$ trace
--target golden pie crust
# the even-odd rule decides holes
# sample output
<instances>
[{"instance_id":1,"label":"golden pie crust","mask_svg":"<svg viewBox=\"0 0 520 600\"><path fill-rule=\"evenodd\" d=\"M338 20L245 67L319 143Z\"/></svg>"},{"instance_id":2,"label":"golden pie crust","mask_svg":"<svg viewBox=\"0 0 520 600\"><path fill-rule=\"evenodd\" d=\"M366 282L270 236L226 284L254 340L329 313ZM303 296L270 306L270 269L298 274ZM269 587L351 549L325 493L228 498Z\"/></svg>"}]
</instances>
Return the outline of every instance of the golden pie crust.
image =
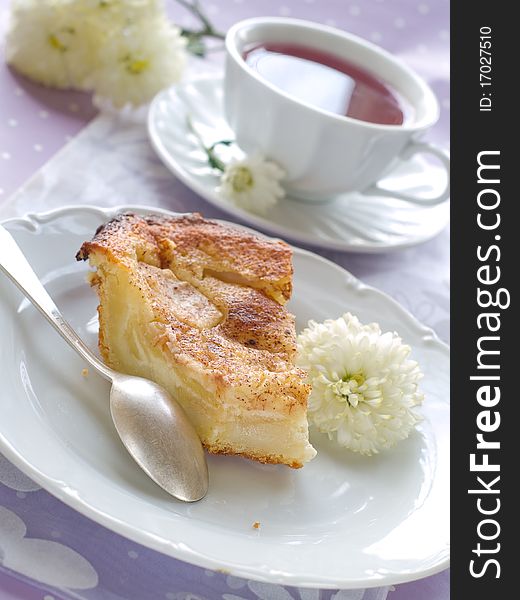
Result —
<instances>
[{"instance_id":1,"label":"golden pie crust","mask_svg":"<svg viewBox=\"0 0 520 600\"><path fill-rule=\"evenodd\" d=\"M243 230L207 220L196 214L174 217L123 214L98 229L92 241L83 244L76 258L89 261L95 271L90 278L99 295L99 348L105 362L116 370L152 379L167 389L183 405L208 452L241 455L265 463L281 463L298 469L317 453L309 443L306 411L310 387L305 382L305 373L295 366L296 339L294 317L284 307L292 292L292 251L286 243L259 238Z\"/></svg>"}]
</instances>

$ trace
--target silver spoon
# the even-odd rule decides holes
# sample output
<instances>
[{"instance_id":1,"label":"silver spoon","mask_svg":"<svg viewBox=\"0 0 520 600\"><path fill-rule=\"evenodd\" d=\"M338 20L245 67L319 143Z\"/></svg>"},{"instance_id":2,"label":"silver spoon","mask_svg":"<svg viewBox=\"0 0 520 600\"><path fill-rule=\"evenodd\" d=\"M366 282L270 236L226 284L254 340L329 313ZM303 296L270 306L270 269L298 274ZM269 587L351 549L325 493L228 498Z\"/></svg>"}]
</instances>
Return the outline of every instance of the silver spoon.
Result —
<instances>
[{"instance_id":1,"label":"silver spoon","mask_svg":"<svg viewBox=\"0 0 520 600\"><path fill-rule=\"evenodd\" d=\"M122 374L107 367L94 355L64 318L34 272L12 236L0 224L0 268L16 285L78 354L105 378L112 382L110 394L110 410L115 427L123 443L131 455L148 476L171 495L183 501L192 502L204 498L208 488L208 470L204 451L198 435L180 405L160 386L146 379Z\"/></svg>"}]
</instances>

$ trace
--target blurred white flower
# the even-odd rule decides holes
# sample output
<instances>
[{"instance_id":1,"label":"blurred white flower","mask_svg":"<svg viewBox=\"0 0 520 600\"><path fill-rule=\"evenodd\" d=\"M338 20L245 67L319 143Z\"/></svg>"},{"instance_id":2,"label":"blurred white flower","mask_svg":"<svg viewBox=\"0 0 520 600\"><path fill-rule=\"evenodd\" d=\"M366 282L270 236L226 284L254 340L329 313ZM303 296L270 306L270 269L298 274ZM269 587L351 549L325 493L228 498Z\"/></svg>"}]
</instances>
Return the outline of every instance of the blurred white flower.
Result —
<instances>
[{"instance_id":1,"label":"blurred white flower","mask_svg":"<svg viewBox=\"0 0 520 600\"><path fill-rule=\"evenodd\" d=\"M286 194L279 183L285 175L284 171L275 163L267 160L258 154L241 160L233 160L225 166L218 191L222 195L248 211L263 214Z\"/></svg>"},{"instance_id":2,"label":"blurred white flower","mask_svg":"<svg viewBox=\"0 0 520 600\"><path fill-rule=\"evenodd\" d=\"M79 18L74 6L75 2L71 0L40 1L36 0L14 0L12 4L10 18L6 35L6 61L21 73L42 84L60 88L83 87L85 78L94 67L96 58L92 47L85 22Z\"/></svg>"},{"instance_id":3,"label":"blurred white flower","mask_svg":"<svg viewBox=\"0 0 520 600\"><path fill-rule=\"evenodd\" d=\"M118 35L110 36L98 50L98 64L89 81L97 96L110 99L115 107L122 107L127 104L138 106L151 100L156 93L180 79L185 65L185 41L180 35L179 29L171 24L164 18L157 18L126 27Z\"/></svg>"},{"instance_id":4,"label":"blurred white flower","mask_svg":"<svg viewBox=\"0 0 520 600\"><path fill-rule=\"evenodd\" d=\"M13 0L6 42L6 61L21 73L43 84L63 88L75 88L93 90L97 98L108 99L112 106L119 108L127 105L136 106L146 103L159 91L177 81L181 76L185 62L185 41L179 30L167 20L163 0Z\"/></svg>"},{"instance_id":5,"label":"blurred white flower","mask_svg":"<svg viewBox=\"0 0 520 600\"><path fill-rule=\"evenodd\" d=\"M137 23L141 20L164 16L164 4L163 0L73 0L78 10L80 10L84 18L94 20L94 25L101 29L115 29Z\"/></svg>"},{"instance_id":6,"label":"blurred white flower","mask_svg":"<svg viewBox=\"0 0 520 600\"><path fill-rule=\"evenodd\" d=\"M382 333L377 323L363 326L355 316L347 313L337 320L328 320L323 323L309 322L309 326L298 337L298 352L297 365L306 370L312 387L308 410L309 421L331 437L335 435L339 444L359 453L369 455L391 447L408 436L420 419L414 410L423 400L423 396L418 390L418 383L422 376L417 363L408 359L411 349L394 333Z\"/></svg>"}]
</instances>

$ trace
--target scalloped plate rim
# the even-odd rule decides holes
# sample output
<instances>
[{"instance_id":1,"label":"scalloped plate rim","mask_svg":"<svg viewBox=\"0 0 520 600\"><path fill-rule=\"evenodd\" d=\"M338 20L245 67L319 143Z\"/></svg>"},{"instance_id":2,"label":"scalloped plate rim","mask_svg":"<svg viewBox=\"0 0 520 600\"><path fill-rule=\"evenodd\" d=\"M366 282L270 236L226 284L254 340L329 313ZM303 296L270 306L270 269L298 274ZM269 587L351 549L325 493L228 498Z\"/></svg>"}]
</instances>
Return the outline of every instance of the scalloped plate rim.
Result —
<instances>
[{"instance_id":1,"label":"scalloped plate rim","mask_svg":"<svg viewBox=\"0 0 520 600\"><path fill-rule=\"evenodd\" d=\"M188 549L181 549L182 541L169 540L156 536L115 517L86 502L72 491L64 481L55 481L23 457L6 439L0 430L0 448L6 458L50 493L83 515L127 538L175 558L204 568L213 569L240 577L276 584L326 589L347 588L352 589L383 586L402 583L435 574L449 567L449 553L441 552L442 556L434 566L414 572L407 571L397 574L392 572L387 578L377 574L370 578L365 575L361 578L344 580L335 579L334 581L314 575L307 580L263 565L259 568L245 567L234 564L223 567L216 558ZM127 205L108 208L88 205L71 205L39 213L35 212L1 221L1 225L21 225L31 231L37 231L40 227L63 216L72 216L76 213L87 212L108 219L122 212L129 211L170 215L182 214L160 208L138 205ZM364 284L352 274L335 263L304 249L293 247L294 253L325 263L343 277L346 283L354 288L357 292L373 294L391 304L415 331L423 344L434 346L449 360L449 346L440 340L433 330L421 323L397 302L383 292ZM222 220L222 222L257 233L249 228ZM443 401L449 405L449 400Z\"/></svg>"}]
</instances>

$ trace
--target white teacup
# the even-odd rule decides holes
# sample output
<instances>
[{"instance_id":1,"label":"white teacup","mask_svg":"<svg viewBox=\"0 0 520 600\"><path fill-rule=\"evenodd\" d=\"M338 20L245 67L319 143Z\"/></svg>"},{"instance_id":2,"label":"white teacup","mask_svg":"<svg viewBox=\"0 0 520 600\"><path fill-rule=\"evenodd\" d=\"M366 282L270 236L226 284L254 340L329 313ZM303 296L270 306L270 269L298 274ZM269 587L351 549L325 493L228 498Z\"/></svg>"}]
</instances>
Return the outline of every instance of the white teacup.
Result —
<instances>
[{"instance_id":1,"label":"white teacup","mask_svg":"<svg viewBox=\"0 0 520 600\"><path fill-rule=\"evenodd\" d=\"M247 153L260 153L280 164L286 171L285 187L295 197L317 201L327 200L340 193L354 191L402 198L419 204L432 205L442 202L449 196L449 159L442 150L428 143L418 141L419 137L438 120L439 107L435 96L426 82L400 61L384 50L358 37L333 28L302 20L266 17L243 20L231 27L226 36L226 65L224 91L225 116L235 134L238 145ZM281 43L304 46L341 57L369 72L398 92L412 108L412 114L400 125L377 124L328 112L289 95L265 79L245 62L243 53L255 45ZM407 159L416 153L432 153L445 165L448 175L446 188L435 198L420 198L381 188L377 183L397 159Z\"/></svg>"}]
</instances>

